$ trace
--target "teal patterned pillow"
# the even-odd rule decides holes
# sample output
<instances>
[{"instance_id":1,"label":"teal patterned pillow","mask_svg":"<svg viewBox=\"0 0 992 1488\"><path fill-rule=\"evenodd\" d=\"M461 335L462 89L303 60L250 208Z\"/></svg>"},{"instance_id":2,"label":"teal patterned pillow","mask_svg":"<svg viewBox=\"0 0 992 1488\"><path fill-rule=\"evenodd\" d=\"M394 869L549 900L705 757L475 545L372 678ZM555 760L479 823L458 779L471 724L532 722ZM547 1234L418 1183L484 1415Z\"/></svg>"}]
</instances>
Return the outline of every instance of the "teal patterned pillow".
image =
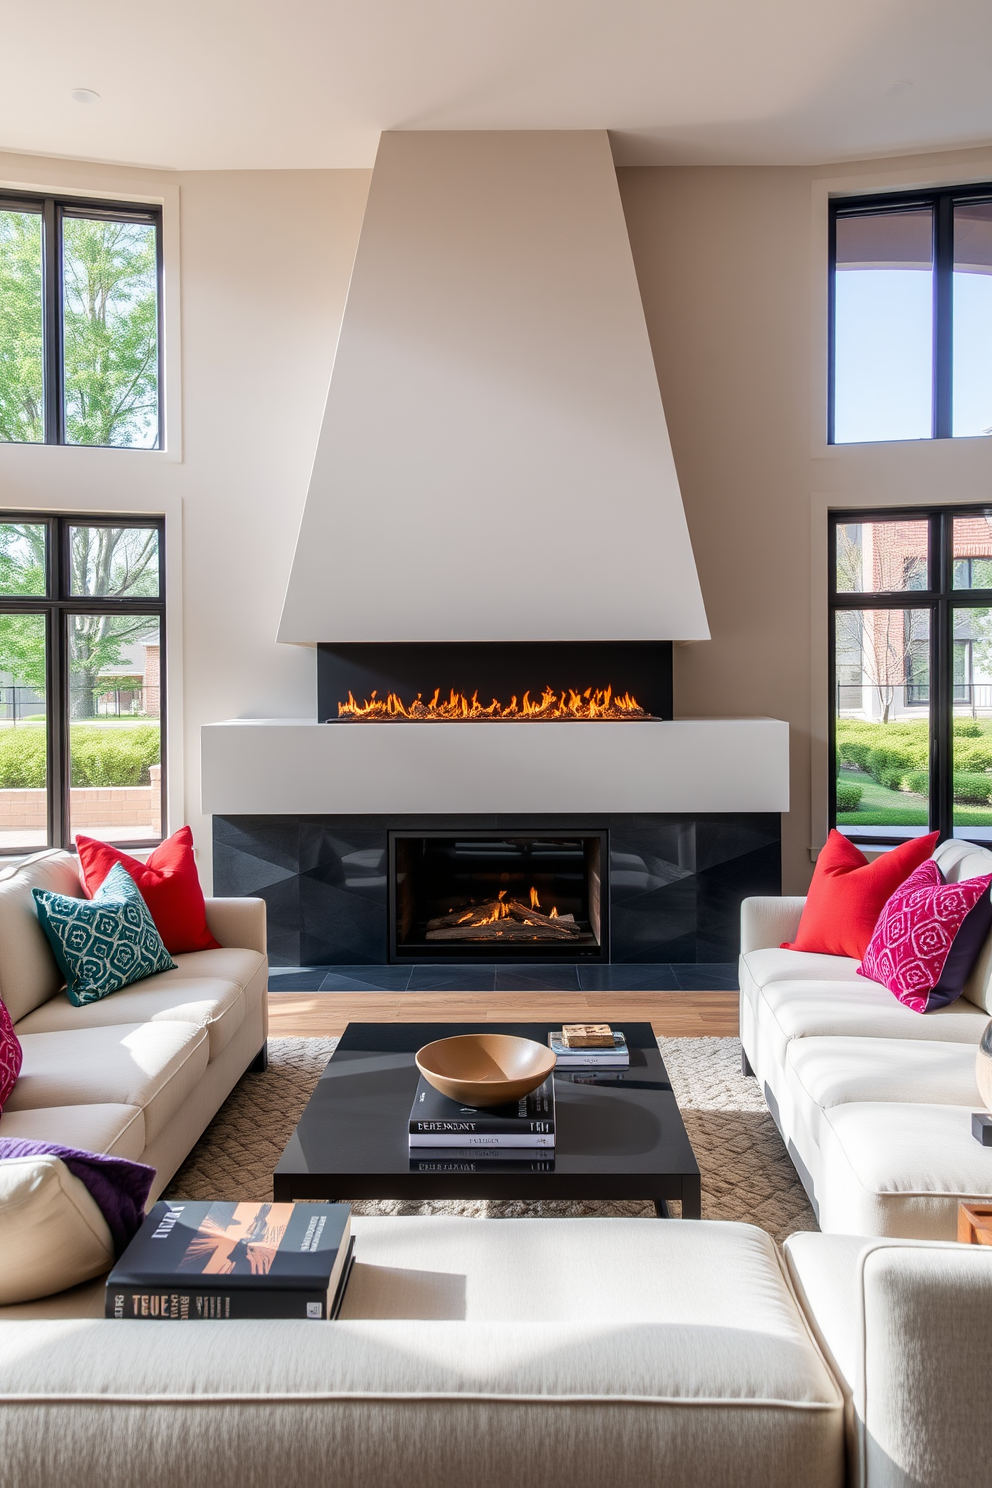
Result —
<instances>
[{"instance_id":1,"label":"teal patterned pillow","mask_svg":"<svg viewBox=\"0 0 992 1488\"><path fill-rule=\"evenodd\" d=\"M72 898L36 888L32 890L40 922L66 981L68 998L76 1007L86 1005L152 974L176 968L175 964L166 950L136 883L120 864L115 865L91 900Z\"/></svg>"}]
</instances>

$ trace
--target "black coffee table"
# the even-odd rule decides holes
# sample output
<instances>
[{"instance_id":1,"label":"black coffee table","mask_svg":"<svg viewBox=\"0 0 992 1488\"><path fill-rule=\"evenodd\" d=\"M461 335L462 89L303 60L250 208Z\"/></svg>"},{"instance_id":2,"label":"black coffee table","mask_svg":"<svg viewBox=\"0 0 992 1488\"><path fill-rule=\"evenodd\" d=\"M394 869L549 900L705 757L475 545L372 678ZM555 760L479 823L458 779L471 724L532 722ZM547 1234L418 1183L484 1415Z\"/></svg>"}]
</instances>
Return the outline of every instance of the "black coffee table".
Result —
<instances>
[{"instance_id":1,"label":"black coffee table","mask_svg":"<svg viewBox=\"0 0 992 1488\"><path fill-rule=\"evenodd\" d=\"M557 1148L535 1154L513 1155L507 1164L483 1159L471 1151L440 1159L425 1148L412 1157L408 1144L408 1119L418 1080L413 1054L434 1039L470 1032L503 1032L544 1042L558 1023L348 1024L274 1172L275 1201L339 1199L652 1200L659 1216L667 1216L667 1200L681 1200L683 1218L700 1218L700 1173L650 1023L615 1023L625 1034L631 1057L628 1070L556 1073Z\"/></svg>"}]
</instances>

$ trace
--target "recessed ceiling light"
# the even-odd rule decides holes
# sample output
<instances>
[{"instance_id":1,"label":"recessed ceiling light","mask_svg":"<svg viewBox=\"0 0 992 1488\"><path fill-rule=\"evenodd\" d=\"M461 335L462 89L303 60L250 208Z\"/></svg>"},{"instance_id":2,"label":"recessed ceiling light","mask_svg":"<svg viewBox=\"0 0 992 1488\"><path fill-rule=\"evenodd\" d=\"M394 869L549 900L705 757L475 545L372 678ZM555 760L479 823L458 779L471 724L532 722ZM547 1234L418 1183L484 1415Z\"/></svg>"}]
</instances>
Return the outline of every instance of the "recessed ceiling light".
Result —
<instances>
[{"instance_id":1,"label":"recessed ceiling light","mask_svg":"<svg viewBox=\"0 0 992 1488\"><path fill-rule=\"evenodd\" d=\"M100 101L100 94L91 89L85 88L73 88L70 93L70 97L76 104L89 105Z\"/></svg>"}]
</instances>

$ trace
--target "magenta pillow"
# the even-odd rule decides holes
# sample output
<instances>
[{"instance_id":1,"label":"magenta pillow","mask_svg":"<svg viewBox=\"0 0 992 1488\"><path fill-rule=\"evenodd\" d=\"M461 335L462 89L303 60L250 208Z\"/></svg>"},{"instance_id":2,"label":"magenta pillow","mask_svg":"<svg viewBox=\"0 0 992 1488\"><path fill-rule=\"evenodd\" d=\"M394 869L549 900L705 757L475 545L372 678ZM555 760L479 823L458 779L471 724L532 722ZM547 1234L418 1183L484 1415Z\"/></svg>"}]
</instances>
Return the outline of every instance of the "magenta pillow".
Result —
<instances>
[{"instance_id":1,"label":"magenta pillow","mask_svg":"<svg viewBox=\"0 0 992 1488\"><path fill-rule=\"evenodd\" d=\"M884 985L907 1007L922 1013L946 1006L959 996L992 925L992 874L947 884L938 866L930 859L919 866L891 896L882 909L858 973Z\"/></svg>"},{"instance_id":2,"label":"magenta pillow","mask_svg":"<svg viewBox=\"0 0 992 1488\"><path fill-rule=\"evenodd\" d=\"M0 1113L15 1084L22 1065L22 1049L16 1034L8 1011L4 1003L0 1000Z\"/></svg>"}]
</instances>

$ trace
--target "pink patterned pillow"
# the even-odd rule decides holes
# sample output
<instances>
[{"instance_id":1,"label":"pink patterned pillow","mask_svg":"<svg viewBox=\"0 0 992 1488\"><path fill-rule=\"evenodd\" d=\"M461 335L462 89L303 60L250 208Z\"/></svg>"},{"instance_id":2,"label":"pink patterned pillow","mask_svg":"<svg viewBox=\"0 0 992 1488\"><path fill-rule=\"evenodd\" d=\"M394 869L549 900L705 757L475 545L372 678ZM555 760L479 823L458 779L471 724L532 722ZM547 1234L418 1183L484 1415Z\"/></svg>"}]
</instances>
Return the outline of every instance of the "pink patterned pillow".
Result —
<instances>
[{"instance_id":1,"label":"pink patterned pillow","mask_svg":"<svg viewBox=\"0 0 992 1488\"><path fill-rule=\"evenodd\" d=\"M14 1029L7 1007L0 1000L0 1113L19 1076L22 1063L22 1049Z\"/></svg>"},{"instance_id":2,"label":"pink patterned pillow","mask_svg":"<svg viewBox=\"0 0 992 1488\"><path fill-rule=\"evenodd\" d=\"M959 996L992 924L992 874L946 884L938 866L929 859L918 867L891 896L882 910L858 973L884 985L907 1007L922 1014L947 1005Z\"/></svg>"}]
</instances>

